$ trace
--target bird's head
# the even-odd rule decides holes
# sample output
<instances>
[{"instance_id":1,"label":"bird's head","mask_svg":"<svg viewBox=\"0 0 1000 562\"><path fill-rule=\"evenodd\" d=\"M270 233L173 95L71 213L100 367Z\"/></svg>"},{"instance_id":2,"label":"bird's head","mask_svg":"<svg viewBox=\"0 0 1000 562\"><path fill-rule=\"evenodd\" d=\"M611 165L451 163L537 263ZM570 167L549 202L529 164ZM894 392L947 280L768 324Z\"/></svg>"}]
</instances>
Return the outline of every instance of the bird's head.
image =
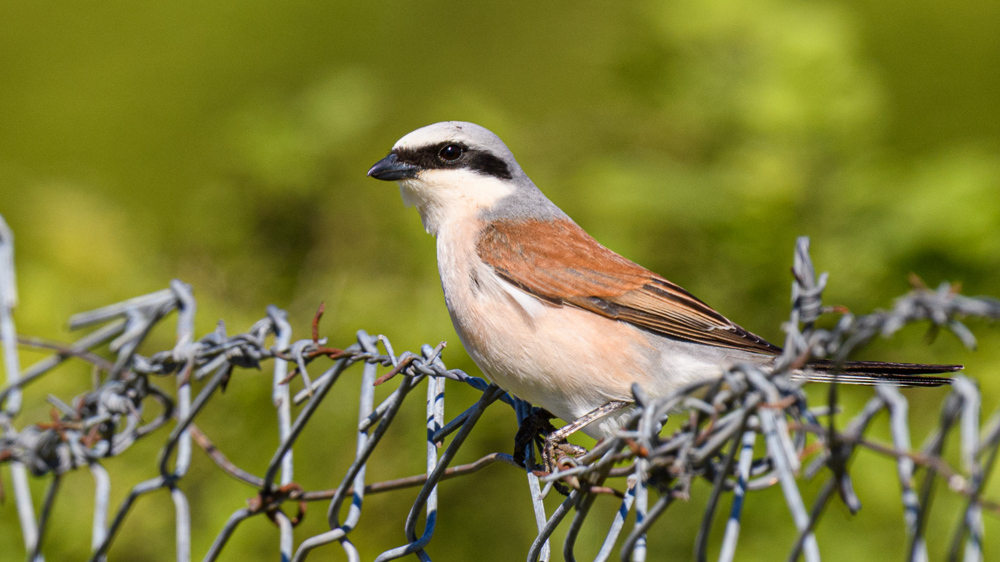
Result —
<instances>
[{"instance_id":1,"label":"bird's head","mask_svg":"<svg viewBox=\"0 0 1000 562\"><path fill-rule=\"evenodd\" d=\"M369 169L368 176L381 180L398 182L404 202L417 208L428 232L436 235L442 228L453 222L475 218L490 218L495 215L531 217L546 216L561 212L542 195L523 172L511 152L498 136L487 129L473 123L453 121L433 124L413 131L399 140L388 155Z\"/></svg>"}]
</instances>

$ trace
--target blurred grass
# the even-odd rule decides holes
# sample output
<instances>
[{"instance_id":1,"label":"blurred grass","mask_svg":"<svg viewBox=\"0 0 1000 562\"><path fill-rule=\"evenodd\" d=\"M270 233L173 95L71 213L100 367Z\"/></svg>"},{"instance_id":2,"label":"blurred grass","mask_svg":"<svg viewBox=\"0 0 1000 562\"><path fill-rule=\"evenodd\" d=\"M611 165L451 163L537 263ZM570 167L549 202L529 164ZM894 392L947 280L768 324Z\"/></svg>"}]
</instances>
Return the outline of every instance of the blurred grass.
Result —
<instances>
[{"instance_id":1,"label":"blurred grass","mask_svg":"<svg viewBox=\"0 0 1000 562\"><path fill-rule=\"evenodd\" d=\"M225 317L232 330L244 330L271 302L290 310L294 327L303 335L320 300L329 303L323 328L334 344L347 344L357 328L389 335L399 351L448 339L447 364L476 373L450 326L437 279L433 242L391 187L365 179L365 172L403 133L446 118L476 121L502 135L539 187L606 245L684 285L741 324L778 342L788 296L788 270L795 235L811 235L817 267L832 274L827 300L864 313L906 290L906 273L916 272L933 285L945 279L962 281L967 292L1000 295L1000 106L1000 4L983 0L944 5L926 0L793 2L789 0L605 3L542 7L528 1L471 7L467 3L161 2L7 2L0 10L0 210L17 234L21 332L65 339L68 314L158 289L175 276L195 285L201 334ZM533 522L521 476L497 466L471 478L443 483L441 525L429 552L441 559L518 559L531 541ZM819 529L829 559L896 557L904 541L898 501L889 463L863 457L873 469L856 479L865 509L855 518L832 508ZM265 375L240 377L212 407L206 429L235 460L259 472L274 432ZM870 358L963 362L984 387L985 412L997 406L1000 337L979 325L982 351L967 355L948 336L925 348L917 328L871 349ZM313 488L332 487L348 462L351 409L326 409L297 454L297 479ZM246 490L222 478L201 458L192 469L206 479L189 482L196 530L194 554L204 552L224 518L246 499ZM163 560L173 551L166 496L144 500L112 551L119 559ZM741 544L744 560L782 557L792 538L778 492L753 496ZM403 542L401 505L413 494L370 497L357 536L364 557ZM89 541L73 510L89 509L90 477L72 475L55 510L65 537L49 544L51 559L80 558ZM691 504L674 506L650 539L654 553L689 557L704 491L696 489ZM240 529L225 559L273 557L276 535L262 519ZM479 453L508 449L515 428L508 413L497 410L480 429ZM48 391L68 398L86 381L86 369L68 369L28 395L38 405ZM110 461L118 500L132 483L152 475L152 465L125 459ZM402 454L373 460L372 472L386 478L420 471L420 459ZM580 551L593 552L613 507L600 503ZM20 544L11 501L1 507L0 545ZM395 445L416 455L421 423L389 433ZM932 557L940 556L954 517L932 521ZM941 394L911 393L915 411L934 408ZM324 530L315 505L297 538ZM45 418L47 406L22 415L22 423ZM921 414L913 423L926 431L932 419ZM866 391L851 390L848 398L860 405ZM423 418L416 403L404 414Z\"/></svg>"}]
</instances>

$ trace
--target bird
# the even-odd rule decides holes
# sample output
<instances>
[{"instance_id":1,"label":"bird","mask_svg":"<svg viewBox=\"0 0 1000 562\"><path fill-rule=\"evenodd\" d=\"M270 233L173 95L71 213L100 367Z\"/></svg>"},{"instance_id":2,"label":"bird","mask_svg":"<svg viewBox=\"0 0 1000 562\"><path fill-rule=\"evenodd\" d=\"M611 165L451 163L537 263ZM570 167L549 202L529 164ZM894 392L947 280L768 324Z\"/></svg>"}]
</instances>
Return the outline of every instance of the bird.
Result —
<instances>
[{"instance_id":1,"label":"bird","mask_svg":"<svg viewBox=\"0 0 1000 562\"><path fill-rule=\"evenodd\" d=\"M518 164L512 152L496 134L475 123L451 121L428 125L406 134L368 172L368 177L398 183L404 204L415 207L427 232L436 238L437 262L447 310L463 346L487 378L502 389L569 422L612 402L633 403L633 383L653 398L665 396L684 385L719 377L727 367L746 362L767 369L783 350L733 322L678 285L601 245L540 191ZM854 361L837 365L837 380L850 383L934 386L951 382L948 377L920 377L960 370L963 366ZM597 439L612 436L622 423L625 413L608 415L581 428L584 433ZM808 365L803 377L830 381L834 364L819 362Z\"/></svg>"}]
</instances>

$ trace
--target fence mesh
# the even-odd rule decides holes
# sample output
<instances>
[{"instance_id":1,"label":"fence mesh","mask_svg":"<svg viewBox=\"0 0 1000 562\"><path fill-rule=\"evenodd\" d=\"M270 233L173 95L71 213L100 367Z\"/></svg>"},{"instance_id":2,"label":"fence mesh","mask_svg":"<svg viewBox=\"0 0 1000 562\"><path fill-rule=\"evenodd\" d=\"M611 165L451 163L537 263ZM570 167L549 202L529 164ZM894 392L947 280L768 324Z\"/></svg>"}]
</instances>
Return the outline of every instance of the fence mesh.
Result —
<instances>
[{"instance_id":1,"label":"fence mesh","mask_svg":"<svg viewBox=\"0 0 1000 562\"><path fill-rule=\"evenodd\" d=\"M223 521L204 560L216 560L244 521L264 514L277 525L277 547L283 560L303 560L318 548L340 548L349 560L361 560L351 536L361 516L365 495L418 486L417 498L406 507L405 542L380 553L378 562L412 555L427 561L439 510L437 486L442 479L465 476L490 463L503 463L525 473L539 533L525 556L529 561L553 559L549 538L559 526L565 531L562 558L572 561L579 532L598 495L614 495L621 504L595 560L646 560L648 530L669 519L666 511L677 499L686 499L693 482L703 478L712 488L693 547L697 559L706 559L710 543L718 546L720 561L735 558L747 493L778 485L798 532L788 559L820 560L820 548L813 534L827 505L838 497L853 512L861 507L850 476L867 468L851 461L862 448L895 460L909 560L927 560L925 533L936 478L963 499L963 512L949 547L950 558L983 559L983 514L1000 515L1000 504L981 495L1000 446L1000 414L980 424L980 394L974 381L958 375L942 403L937 426L921 449L911 446L907 400L895 387L879 386L861 410L847 415L832 383L822 404L811 404L794 372L812 357L841 360L876 336L889 336L907 324L920 321L952 332L969 348L976 340L961 320L966 317L1000 318L1000 300L963 296L947 283L933 290L918 284L889 310L858 317L822 305L826 275L815 275L806 239L799 239L794 253L792 307L786 330L785 351L773 372L738 364L719 378L692 384L662 399L650 399L636 386L629 423L615 436L587 451L548 446L537 456L533 439L524 442L527 468L506 452L496 452L467 465L450 466L487 407L510 408L520 424L537 410L485 381L443 365L440 346L397 354L387 337L359 331L353 344L337 349L320 336L318 312L309 338L295 339L284 311L274 306L246 332L229 336L224 325L197 339L195 332L196 302L188 285L174 280L167 289L71 317L71 328L97 327L73 343L63 344L17 335L12 313L17 303L12 234L0 217L0 325L6 381L0 389L0 462L7 466L27 560L42 560L54 505L65 473L86 468L94 478L91 560L104 560L137 502L152 491L168 489L174 508L177 560L191 560L191 516L183 487L195 448L203 450L221 471L247 484L251 501ZM235 466L194 423L238 369L259 369L269 362L279 439L262 477ZM319 407L333 401L358 400L359 412L355 435L328 447L354 448L354 459L333 490L307 490L295 482L292 449ZM404 403L423 384L426 407L426 474L380 482L367 481L368 462ZM18 425L24 386L39 383L66 361L83 361L94 368L93 386L71 399L47 397L58 413L50 422ZM162 442L155 478L135 484L120 505L110 506L111 480L102 462L129 453L140 438ZM329 530L295 544L293 532L307 502L326 502ZM445 420L445 390L452 385L467 385L481 392L479 400L453 419ZM137 352L153 328L174 319L177 340L173 348L146 355ZM884 411L890 420L892 442L882 442L865 435L873 419ZM24 369L19 364L18 345L49 351L52 355ZM819 474L827 479L809 506L800 491L801 480ZM962 461L953 467L941 456L947 440L957 432ZM346 369L361 369L360 393L337 385ZM32 503L30 480L48 483L40 505ZM841 314L832 330L814 326L820 314ZM542 499L561 492L566 498L549 514ZM721 538L709 536L715 518L727 518ZM376 402L376 384L396 385L387 398ZM662 429L668 414L684 420L675 431ZM288 383L297 378L304 389L293 394ZM729 515L716 515L726 497ZM561 428L559 437L580 424Z\"/></svg>"}]
</instances>

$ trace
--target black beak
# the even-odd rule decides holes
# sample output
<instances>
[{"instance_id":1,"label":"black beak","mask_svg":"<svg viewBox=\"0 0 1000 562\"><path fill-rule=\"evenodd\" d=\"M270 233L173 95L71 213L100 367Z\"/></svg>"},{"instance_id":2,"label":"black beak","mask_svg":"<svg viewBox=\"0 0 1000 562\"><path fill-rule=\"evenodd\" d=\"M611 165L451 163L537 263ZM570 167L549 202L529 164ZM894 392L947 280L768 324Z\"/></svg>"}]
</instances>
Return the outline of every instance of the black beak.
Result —
<instances>
[{"instance_id":1,"label":"black beak","mask_svg":"<svg viewBox=\"0 0 1000 562\"><path fill-rule=\"evenodd\" d=\"M419 167L405 162L400 161L394 153L390 154L372 166L367 175L383 181L393 181L405 179L415 178L420 169Z\"/></svg>"}]
</instances>

